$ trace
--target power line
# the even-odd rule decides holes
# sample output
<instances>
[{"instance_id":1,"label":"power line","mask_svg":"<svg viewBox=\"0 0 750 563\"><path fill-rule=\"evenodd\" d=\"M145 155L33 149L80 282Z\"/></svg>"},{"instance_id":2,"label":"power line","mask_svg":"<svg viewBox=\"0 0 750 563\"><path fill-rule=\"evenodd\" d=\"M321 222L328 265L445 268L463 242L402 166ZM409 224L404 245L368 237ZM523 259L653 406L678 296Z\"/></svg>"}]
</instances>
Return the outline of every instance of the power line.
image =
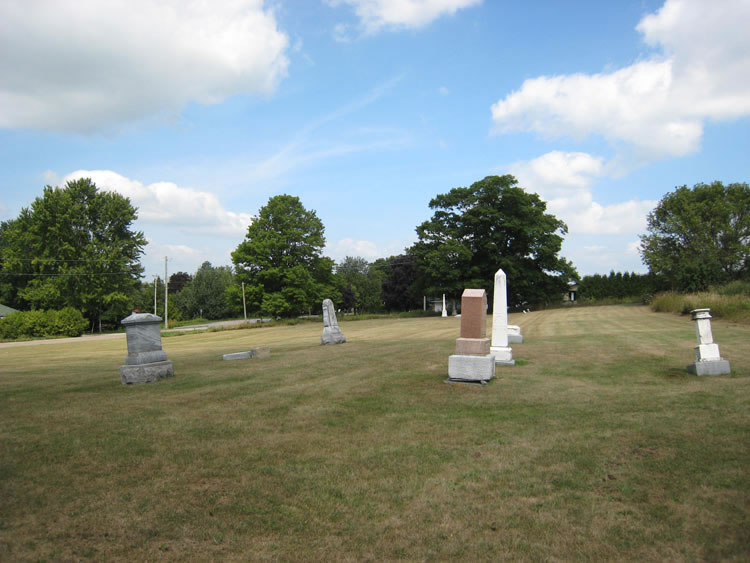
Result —
<instances>
[{"instance_id":1,"label":"power line","mask_svg":"<svg viewBox=\"0 0 750 563\"><path fill-rule=\"evenodd\" d=\"M32 259L22 258L13 258L13 257L6 261L34 263L55 263L53 262L69 263L73 262L78 263L105 263L109 262L120 261L120 259L65 259L43 258L36 258Z\"/></svg>"},{"instance_id":2,"label":"power line","mask_svg":"<svg viewBox=\"0 0 750 563\"><path fill-rule=\"evenodd\" d=\"M133 275L133 272L95 272L73 273L30 273L10 272L0 271L0 275L18 276L21 277L38 277L42 276L55 277L64 277L87 276L104 276Z\"/></svg>"}]
</instances>

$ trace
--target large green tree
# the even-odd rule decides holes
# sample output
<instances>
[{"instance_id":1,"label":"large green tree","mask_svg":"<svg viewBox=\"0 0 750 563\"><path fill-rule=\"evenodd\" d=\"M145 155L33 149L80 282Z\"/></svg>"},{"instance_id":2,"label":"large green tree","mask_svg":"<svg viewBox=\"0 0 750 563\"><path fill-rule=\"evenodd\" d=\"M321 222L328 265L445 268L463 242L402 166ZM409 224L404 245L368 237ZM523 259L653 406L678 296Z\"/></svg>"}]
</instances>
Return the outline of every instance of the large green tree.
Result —
<instances>
[{"instance_id":1,"label":"large green tree","mask_svg":"<svg viewBox=\"0 0 750 563\"><path fill-rule=\"evenodd\" d=\"M347 256L341 263L336 266L336 275L339 281L339 288L344 296L351 291L352 303L347 303L345 298L340 306L348 309L352 308L359 312L377 312L383 310L381 294L383 275L379 268L373 268L365 258Z\"/></svg>"},{"instance_id":2,"label":"large green tree","mask_svg":"<svg viewBox=\"0 0 750 563\"><path fill-rule=\"evenodd\" d=\"M64 188L45 186L42 195L34 200L29 208L23 208L18 218L3 223L0 229L0 260L3 273L2 297L17 308L58 309L68 306L78 309L93 323L108 320L115 322L125 315L139 289L139 282L143 269L139 261L146 243L143 233L130 229L137 217L136 210L127 198L113 192L99 190L89 178L67 182Z\"/></svg>"},{"instance_id":3,"label":"large green tree","mask_svg":"<svg viewBox=\"0 0 750 563\"><path fill-rule=\"evenodd\" d=\"M418 290L417 283L419 276L418 266L416 257L410 254L404 254L393 256L384 261L386 274L382 283L382 299L387 310L406 311L423 307L422 296Z\"/></svg>"},{"instance_id":4,"label":"large green tree","mask_svg":"<svg viewBox=\"0 0 750 563\"><path fill-rule=\"evenodd\" d=\"M271 197L266 205L260 209L258 215L249 227L245 238L231 254L239 280L246 282L246 297L248 310L259 311L263 316L285 317L297 315L318 308L323 299L330 298L336 301L341 297L335 288L332 259L321 256L325 242L323 224L314 211L305 209L298 197L285 194Z\"/></svg>"},{"instance_id":5,"label":"large green tree","mask_svg":"<svg viewBox=\"0 0 750 563\"><path fill-rule=\"evenodd\" d=\"M517 180L511 175L487 177L467 187L455 188L432 199L429 205L434 211L432 218L417 227L418 240L409 252L417 258L426 293L434 295L444 294L457 299L466 287L483 288L492 296L494 273L501 267L507 275L508 302L511 307L559 300L567 286L567 280L576 277L574 266L559 255L564 234L568 233L565 223L546 211L546 204L537 194L529 193L517 186Z\"/></svg>"},{"instance_id":6,"label":"large green tree","mask_svg":"<svg viewBox=\"0 0 750 563\"><path fill-rule=\"evenodd\" d=\"M665 195L648 217L648 233L641 236L641 254L644 262L654 274L664 277L673 289L688 291L705 290L709 285L750 277L750 186L746 183L734 183L726 186L717 181L710 184L699 183L692 188L682 186Z\"/></svg>"},{"instance_id":7,"label":"large green tree","mask_svg":"<svg viewBox=\"0 0 750 563\"><path fill-rule=\"evenodd\" d=\"M234 275L230 267L226 266L216 267L212 266L210 262L205 261L190 280L176 297L178 307L185 318L191 318L220 319L241 313L241 308L235 310L228 296L228 290L235 285Z\"/></svg>"}]
</instances>

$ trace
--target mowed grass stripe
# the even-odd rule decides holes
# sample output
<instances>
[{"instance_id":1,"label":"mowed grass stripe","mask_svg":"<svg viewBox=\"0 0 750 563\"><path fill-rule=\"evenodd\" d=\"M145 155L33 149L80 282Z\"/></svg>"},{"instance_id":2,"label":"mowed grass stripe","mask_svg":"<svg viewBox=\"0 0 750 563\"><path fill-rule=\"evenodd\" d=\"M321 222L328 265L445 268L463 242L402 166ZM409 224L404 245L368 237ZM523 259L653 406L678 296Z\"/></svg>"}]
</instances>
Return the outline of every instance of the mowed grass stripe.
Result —
<instances>
[{"instance_id":1,"label":"mowed grass stripe","mask_svg":"<svg viewBox=\"0 0 750 563\"><path fill-rule=\"evenodd\" d=\"M644 307L568 308L511 316L510 322L521 325L526 343L513 346L517 367L498 369L498 378L486 387L443 384L459 327L458 318L340 321L348 343L332 347L319 346L321 326L314 324L165 337L164 345L177 377L146 386L121 387L118 370L126 352L124 340L0 350L0 433L3 449L0 467L0 559L453 559L743 559L748 557L749 357L748 328L715 321L714 334L735 372L729 377L697 378L683 371L692 358L694 327L686 317L652 313ZM272 357L266 360L223 362L220 355L261 345L271 345Z\"/></svg>"}]
</instances>

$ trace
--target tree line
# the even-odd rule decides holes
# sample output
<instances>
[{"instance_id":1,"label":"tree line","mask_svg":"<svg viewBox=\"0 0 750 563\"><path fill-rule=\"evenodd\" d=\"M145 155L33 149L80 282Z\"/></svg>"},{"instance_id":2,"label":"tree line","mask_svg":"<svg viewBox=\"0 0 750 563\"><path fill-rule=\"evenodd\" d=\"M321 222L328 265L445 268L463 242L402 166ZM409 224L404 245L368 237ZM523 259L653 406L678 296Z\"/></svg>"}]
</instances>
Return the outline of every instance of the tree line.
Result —
<instances>
[{"instance_id":1,"label":"tree line","mask_svg":"<svg viewBox=\"0 0 750 563\"><path fill-rule=\"evenodd\" d=\"M520 308L558 302L572 280L579 283L579 298L629 297L666 289L689 291L750 277L750 187L746 184L682 186L665 195L648 217L648 232L641 237L643 260L650 274L618 273L580 277L572 263L559 255L568 226L546 210L546 203L536 194L525 191L513 176L489 176L467 187L456 187L428 202L433 216L416 227L417 241L400 255L371 261L352 255L337 263L323 255L326 229L314 210L306 209L298 197L284 194L271 197L261 209L232 254L232 265L214 266L207 261L194 273L179 272L169 277L169 319L241 317L244 293L248 314L269 317L287 317L318 312L323 299L330 298L344 311L362 312L403 311L422 308L422 296L458 298L465 287L485 288L491 297L494 272L501 267L508 276L508 305ZM91 328L117 324L130 309L154 310L154 283L142 279L140 260L146 243L143 233L132 228L138 214L126 196L98 189L90 179L79 179L57 188L49 187L14 219L0 223L0 303L23 310L60 310L69 306L81 312ZM156 282L157 313L163 315L164 280Z\"/></svg>"}]
</instances>

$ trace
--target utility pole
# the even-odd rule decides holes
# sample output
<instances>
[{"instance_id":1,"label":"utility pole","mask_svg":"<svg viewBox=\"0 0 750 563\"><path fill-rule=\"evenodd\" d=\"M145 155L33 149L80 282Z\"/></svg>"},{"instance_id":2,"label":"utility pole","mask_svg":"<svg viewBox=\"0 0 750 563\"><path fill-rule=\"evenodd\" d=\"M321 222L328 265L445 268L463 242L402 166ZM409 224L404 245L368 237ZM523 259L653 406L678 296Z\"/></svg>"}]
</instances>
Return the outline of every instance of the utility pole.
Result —
<instances>
[{"instance_id":1,"label":"utility pole","mask_svg":"<svg viewBox=\"0 0 750 563\"><path fill-rule=\"evenodd\" d=\"M165 300L164 323L164 328L168 330L168 289L167 266L167 256L165 256Z\"/></svg>"},{"instance_id":2,"label":"utility pole","mask_svg":"<svg viewBox=\"0 0 750 563\"><path fill-rule=\"evenodd\" d=\"M242 285L242 290L243 304L244 320L247 321L246 303L245 294L245 285L243 280Z\"/></svg>"},{"instance_id":3,"label":"utility pole","mask_svg":"<svg viewBox=\"0 0 750 563\"><path fill-rule=\"evenodd\" d=\"M157 284L158 276L154 275L154 314L156 317L157 313Z\"/></svg>"}]
</instances>

